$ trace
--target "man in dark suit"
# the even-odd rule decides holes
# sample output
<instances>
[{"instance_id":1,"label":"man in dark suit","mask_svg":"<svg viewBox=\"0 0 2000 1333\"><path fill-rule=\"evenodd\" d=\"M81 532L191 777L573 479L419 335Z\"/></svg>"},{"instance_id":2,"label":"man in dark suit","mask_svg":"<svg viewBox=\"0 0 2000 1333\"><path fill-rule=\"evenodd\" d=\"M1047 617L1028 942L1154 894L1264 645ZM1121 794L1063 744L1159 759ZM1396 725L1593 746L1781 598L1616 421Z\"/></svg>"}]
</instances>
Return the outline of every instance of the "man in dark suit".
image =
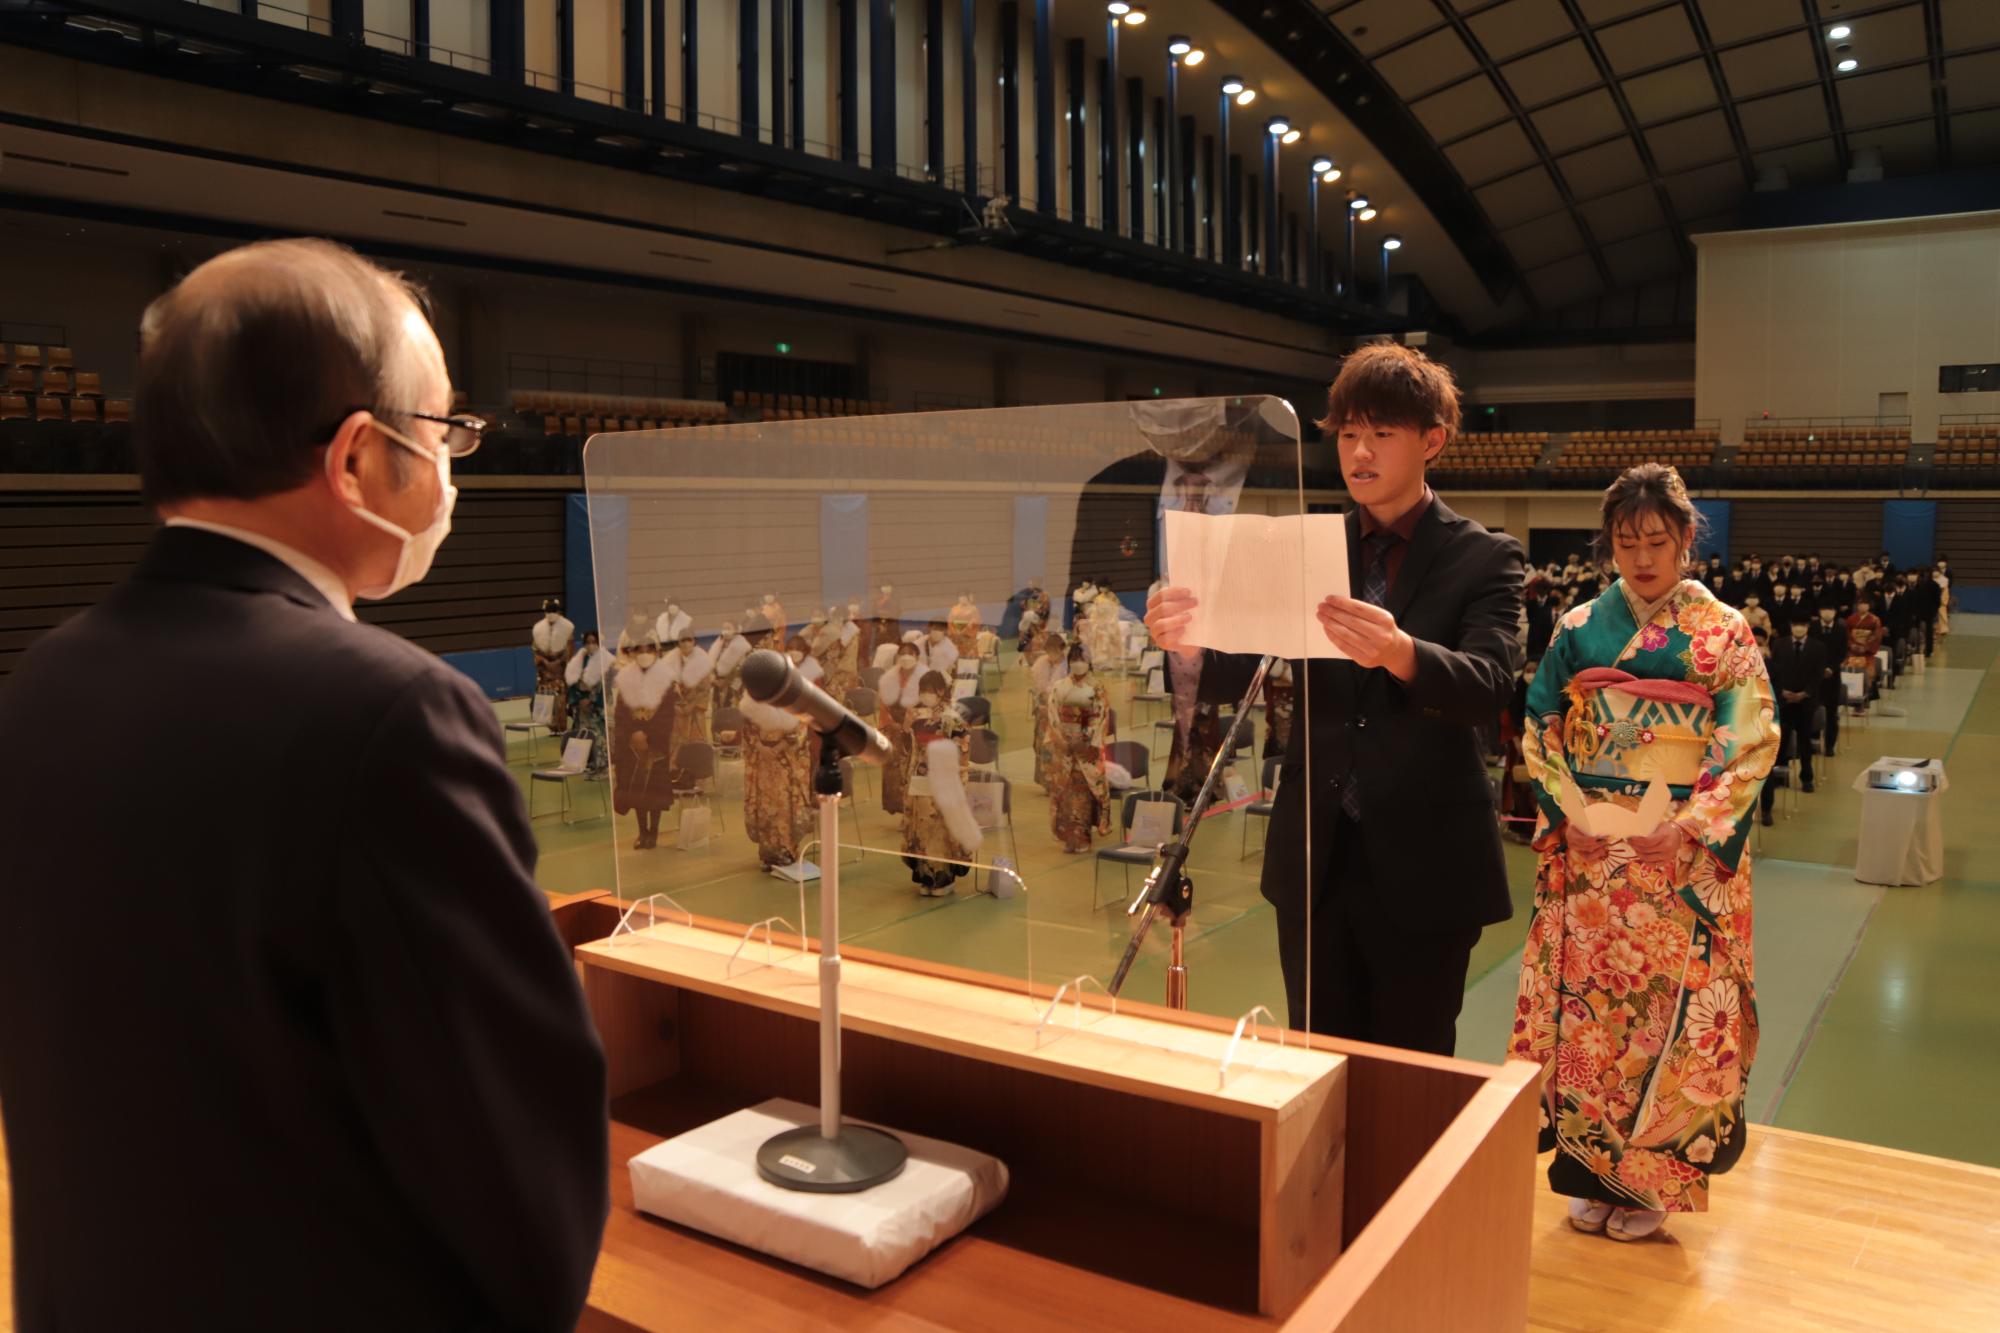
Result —
<instances>
[{"instance_id":1,"label":"man in dark suit","mask_svg":"<svg viewBox=\"0 0 2000 1333\"><path fill-rule=\"evenodd\" d=\"M453 511L448 458L476 447L482 422L448 418L452 396L439 345L405 282L326 242L284 241L235 250L199 267L145 314L135 410L143 488L167 524L125 582L28 651L0 699L0 730L37 759L0 777L0 839L10 861L0 900L0 1077L13 1194L16 1300L21 1329L570 1330L582 1308L608 1204L605 1065L573 972L533 878L535 846L491 707L468 679L413 643L355 621L352 598L386 596L424 576Z\"/></svg>"},{"instance_id":2,"label":"man in dark suit","mask_svg":"<svg viewBox=\"0 0 2000 1333\"><path fill-rule=\"evenodd\" d=\"M1786 635L1774 638L1768 665L1771 687L1777 699L1781 730L1798 761L1802 792L1814 792L1813 745L1817 732L1813 719L1821 700L1827 675L1827 660L1824 646L1810 634L1810 627L1804 620L1792 621ZM1761 806L1763 824L1770 826L1775 784L1767 783Z\"/></svg>"},{"instance_id":3,"label":"man in dark suit","mask_svg":"<svg viewBox=\"0 0 2000 1333\"><path fill-rule=\"evenodd\" d=\"M1303 685L1279 783L1261 891L1275 909L1292 1025L1334 1035L1451 1054L1470 954L1483 926L1508 919L1511 909L1494 801L1477 734L1507 706L1519 666L1523 555L1519 542L1450 511L1427 487L1423 473L1458 427L1458 394L1448 372L1409 348L1377 343L1350 355L1330 391L1325 429L1336 436L1341 471L1356 506L1347 516L1349 586L1325 591L1316 609L1317 629L1350 660L1312 659L1293 668ZM1246 688L1256 661L1194 649L1185 641L1200 612L1187 590L1170 586L1149 599L1147 622L1156 640L1184 664L1199 663L1201 697L1228 701Z\"/></svg>"}]
</instances>

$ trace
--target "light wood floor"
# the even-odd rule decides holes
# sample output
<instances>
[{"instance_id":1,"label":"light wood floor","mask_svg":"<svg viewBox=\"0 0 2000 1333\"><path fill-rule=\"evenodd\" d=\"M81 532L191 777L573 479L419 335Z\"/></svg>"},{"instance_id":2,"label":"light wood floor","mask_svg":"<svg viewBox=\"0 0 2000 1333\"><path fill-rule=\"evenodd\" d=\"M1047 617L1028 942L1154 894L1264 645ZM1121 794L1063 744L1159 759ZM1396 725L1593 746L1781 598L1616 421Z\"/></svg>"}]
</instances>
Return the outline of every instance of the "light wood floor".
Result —
<instances>
[{"instance_id":1,"label":"light wood floor","mask_svg":"<svg viewBox=\"0 0 2000 1333\"><path fill-rule=\"evenodd\" d=\"M1759 1126L1742 1163L1715 1183L1710 1213L1670 1220L1667 1238L1629 1245L1573 1232L1564 1221L1565 1201L1544 1191L1537 1195L1530 1309L1531 1328L1548 1333L1593 1333L1597 1330L1757 1330L1838 1330L1960 1333L2000 1327L2000 1170ZM11 1247L5 1242L10 1215L4 1153L0 1151L0 1333L13 1333Z\"/></svg>"}]
</instances>

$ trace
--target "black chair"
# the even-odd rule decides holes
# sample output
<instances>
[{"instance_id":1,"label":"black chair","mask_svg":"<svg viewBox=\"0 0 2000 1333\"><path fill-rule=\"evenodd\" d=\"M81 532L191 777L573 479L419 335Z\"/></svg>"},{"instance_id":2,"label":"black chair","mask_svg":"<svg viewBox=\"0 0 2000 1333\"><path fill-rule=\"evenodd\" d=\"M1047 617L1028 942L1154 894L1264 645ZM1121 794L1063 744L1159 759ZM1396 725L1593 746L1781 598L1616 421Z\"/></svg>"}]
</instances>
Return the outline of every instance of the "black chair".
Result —
<instances>
[{"instance_id":1,"label":"black chair","mask_svg":"<svg viewBox=\"0 0 2000 1333\"><path fill-rule=\"evenodd\" d=\"M1117 764L1127 769L1133 787L1143 787L1150 771L1150 753L1145 745L1136 741L1120 741L1108 746L1106 752L1108 762Z\"/></svg>"},{"instance_id":2,"label":"black chair","mask_svg":"<svg viewBox=\"0 0 2000 1333\"><path fill-rule=\"evenodd\" d=\"M955 706L968 725L977 728L987 727L991 723L992 705L990 700L979 694L957 700Z\"/></svg>"},{"instance_id":3,"label":"black chair","mask_svg":"<svg viewBox=\"0 0 2000 1333\"><path fill-rule=\"evenodd\" d=\"M997 765L999 753L999 739L996 732L989 728L979 727L970 731L968 751L970 763L974 765Z\"/></svg>"},{"instance_id":4,"label":"black chair","mask_svg":"<svg viewBox=\"0 0 2000 1333\"><path fill-rule=\"evenodd\" d=\"M1098 896L1102 865L1107 861L1122 865L1124 873L1124 892L1120 900L1130 893L1129 872L1133 865L1152 867L1159 849L1152 845L1139 846L1130 843L1130 833L1137 806L1142 800L1171 802L1176 808L1171 832L1178 836L1184 825L1186 807L1179 797L1163 791L1151 789L1129 793L1123 802L1120 827L1121 846L1096 851L1093 882L1093 910L1103 905Z\"/></svg>"},{"instance_id":5,"label":"black chair","mask_svg":"<svg viewBox=\"0 0 2000 1333\"><path fill-rule=\"evenodd\" d=\"M1266 841L1268 841L1268 822L1274 809L1278 774L1282 760L1277 758L1266 759L1262 769L1260 791L1257 797L1243 808L1242 836L1239 859L1247 859L1247 834L1251 819L1258 818L1266 820Z\"/></svg>"},{"instance_id":6,"label":"black chair","mask_svg":"<svg viewBox=\"0 0 2000 1333\"><path fill-rule=\"evenodd\" d=\"M882 667L868 666L860 669L858 676L860 684L863 688L871 690L879 690L879 684L881 677L886 673Z\"/></svg>"}]
</instances>

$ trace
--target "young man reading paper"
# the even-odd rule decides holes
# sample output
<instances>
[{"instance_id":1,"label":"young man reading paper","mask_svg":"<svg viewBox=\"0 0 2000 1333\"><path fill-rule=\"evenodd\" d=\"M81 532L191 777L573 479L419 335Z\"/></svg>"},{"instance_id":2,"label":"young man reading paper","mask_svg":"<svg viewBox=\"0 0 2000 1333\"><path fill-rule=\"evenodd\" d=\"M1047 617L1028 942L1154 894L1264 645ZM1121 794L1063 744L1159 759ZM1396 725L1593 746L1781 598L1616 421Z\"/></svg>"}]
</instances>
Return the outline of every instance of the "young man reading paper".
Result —
<instances>
[{"instance_id":1,"label":"young man reading paper","mask_svg":"<svg viewBox=\"0 0 2000 1333\"><path fill-rule=\"evenodd\" d=\"M1407 347L1378 343L1351 354L1331 388L1323 429L1336 437L1342 474L1355 505L1347 516L1349 586L1324 589L1314 610L1319 629L1348 659L1293 662L1294 676L1305 682L1282 766L1261 889L1277 911L1280 958L1293 1028L1451 1055L1471 950L1483 926L1508 919L1511 907L1495 809L1477 731L1507 704L1518 668L1523 556L1519 542L1451 511L1426 485L1425 470L1458 429L1460 397L1448 370ZM1257 659L1199 649L1200 607L1187 589L1169 586L1149 597L1146 621L1156 643L1178 656L1183 675L1198 663L1200 698L1233 703L1248 687Z\"/></svg>"}]
</instances>

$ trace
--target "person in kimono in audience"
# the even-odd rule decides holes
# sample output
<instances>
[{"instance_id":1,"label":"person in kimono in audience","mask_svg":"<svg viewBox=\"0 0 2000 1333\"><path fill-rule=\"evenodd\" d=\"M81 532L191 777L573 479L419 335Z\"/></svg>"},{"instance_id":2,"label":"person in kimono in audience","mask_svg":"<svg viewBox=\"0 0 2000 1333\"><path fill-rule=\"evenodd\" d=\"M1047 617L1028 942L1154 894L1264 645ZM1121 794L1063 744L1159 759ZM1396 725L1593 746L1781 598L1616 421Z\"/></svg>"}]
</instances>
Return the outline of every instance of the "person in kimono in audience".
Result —
<instances>
[{"instance_id":1,"label":"person in kimono in audience","mask_svg":"<svg viewBox=\"0 0 2000 1333\"><path fill-rule=\"evenodd\" d=\"M1066 674L1068 644L1060 633L1051 631L1040 635L1037 652L1029 668L1029 685L1033 763L1033 781L1046 790L1050 783L1049 774L1052 758L1049 742L1048 702L1050 687Z\"/></svg>"},{"instance_id":2,"label":"person in kimono in audience","mask_svg":"<svg viewBox=\"0 0 2000 1333\"><path fill-rule=\"evenodd\" d=\"M790 661L802 678L816 685L822 684L826 674L823 666L812 653L810 643L804 635L794 635L787 641L785 650Z\"/></svg>"},{"instance_id":3,"label":"person in kimono in audience","mask_svg":"<svg viewBox=\"0 0 2000 1333\"><path fill-rule=\"evenodd\" d=\"M631 662L618 671L611 720L614 810L619 814L635 813L638 825L635 851L656 847L660 817L673 803L672 740L675 728L675 668L663 654L656 634L649 626L632 645Z\"/></svg>"},{"instance_id":4,"label":"person in kimono in audience","mask_svg":"<svg viewBox=\"0 0 2000 1333\"><path fill-rule=\"evenodd\" d=\"M712 658L699 646L691 628L684 631L670 655L675 669L675 723L673 737L673 755L679 756L682 746L690 744L711 744L711 721L714 705L714 670Z\"/></svg>"},{"instance_id":5,"label":"person in kimono in audience","mask_svg":"<svg viewBox=\"0 0 2000 1333\"><path fill-rule=\"evenodd\" d=\"M947 617L947 635L961 657L977 657L977 637L983 623L980 611L973 599L971 592L962 592L956 603L951 607Z\"/></svg>"},{"instance_id":6,"label":"person in kimono in audience","mask_svg":"<svg viewBox=\"0 0 2000 1333\"><path fill-rule=\"evenodd\" d=\"M1087 651L1080 642L1067 650L1065 673L1051 682L1046 705L1046 734L1049 753L1048 772L1052 831L1067 853L1080 854L1091 850L1093 834L1111 833L1111 799L1105 760L1110 706L1105 688L1093 674Z\"/></svg>"},{"instance_id":7,"label":"person in kimono in audience","mask_svg":"<svg viewBox=\"0 0 2000 1333\"><path fill-rule=\"evenodd\" d=\"M1846 618L1847 651L1843 663L1844 669L1863 671L1866 683L1864 698L1855 710L1858 715L1866 715L1869 703L1877 694L1879 663L1877 655L1884 643L1886 630L1882 620L1873 614L1871 598L1865 591L1855 597L1853 614Z\"/></svg>"},{"instance_id":8,"label":"person in kimono in audience","mask_svg":"<svg viewBox=\"0 0 2000 1333\"><path fill-rule=\"evenodd\" d=\"M944 621L933 620L929 624L924 643L925 664L927 669L937 671L949 680L954 680L960 653L948 636L947 627Z\"/></svg>"},{"instance_id":9,"label":"person in kimono in audience","mask_svg":"<svg viewBox=\"0 0 2000 1333\"><path fill-rule=\"evenodd\" d=\"M1619 577L1601 595L1565 614L1527 692L1522 746L1539 805L1535 900L1507 1053L1543 1066L1542 1150L1555 1149L1548 1177L1577 1229L1631 1241L1658 1233L1669 1213L1705 1210L1711 1181L1741 1159L1748 1133L1747 1080L1759 1045L1753 970L1750 836L1761 787L1779 751L1780 733L1763 656L1744 617L1685 574L1699 521L1677 472L1656 463L1625 471L1603 494L1600 541L1614 558ZM1660 819L1646 832L1619 831L1614 821L1643 821Z\"/></svg>"},{"instance_id":10,"label":"person in kimono in audience","mask_svg":"<svg viewBox=\"0 0 2000 1333\"><path fill-rule=\"evenodd\" d=\"M745 723L741 739L744 765L744 826L747 837L757 846L761 864L767 868L792 866L801 860L817 823L817 802L811 788L812 738L803 721L791 712L745 697L740 704Z\"/></svg>"},{"instance_id":11,"label":"person in kimono in audience","mask_svg":"<svg viewBox=\"0 0 2000 1333\"><path fill-rule=\"evenodd\" d=\"M692 628L692 617L675 600L667 599L655 625L662 645L676 645Z\"/></svg>"},{"instance_id":12,"label":"person in kimono in audience","mask_svg":"<svg viewBox=\"0 0 2000 1333\"><path fill-rule=\"evenodd\" d=\"M931 669L919 679L917 703L908 716L910 758L904 793L902 852L915 884L922 896L952 896L954 881L967 873L983 839L965 790L964 779L969 767L969 727L951 701L951 679Z\"/></svg>"},{"instance_id":13,"label":"person in kimono in audience","mask_svg":"<svg viewBox=\"0 0 2000 1333\"><path fill-rule=\"evenodd\" d=\"M903 634L901 601L892 583L881 583L870 597L868 608L872 630L869 652L876 655L884 645L893 645L901 641Z\"/></svg>"},{"instance_id":14,"label":"person in kimono in audience","mask_svg":"<svg viewBox=\"0 0 2000 1333\"><path fill-rule=\"evenodd\" d=\"M786 612L774 592L766 592L762 598L757 613L771 629L775 637L775 641L781 642L788 639L790 632Z\"/></svg>"},{"instance_id":15,"label":"person in kimono in audience","mask_svg":"<svg viewBox=\"0 0 2000 1333\"><path fill-rule=\"evenodd\" d=\"M859 657L860 625L850 617L845 607L837 605L829 610L827 623L816 653L826 671L826 679L823 687L832 698L844 704L849 693L860 685L860 662Z\"/></svg>"},{"instance_id":16,"label":"person in kimono in audience","mask_svg":"<svg viewBox=\"0 0 2000 1333\"><path fill-rule=\"evenodd\" d=\"M536 693L549 695L552 700L550 730L556 733L566 732L569 728L565 670L573 649L575 625L562 614L562 605L559 599L549 598L542 603L542 616L531 629L531 641L536 677Z\"/></svg>"},{"instance_id":17,"label":"person in kimono in audience","mask_svg":"<svg viewBox=\"0 0 2000 1333\"><path fill-rule=\"evenodd\" d=\"M1019 612L1019 652L1024 657L1031 653L1043 630L1049 628L1052 606L1051 599L1040 576L1030 576L1026 587L1018 594Z\"/></svg>"},{"instance_id":18,"label":"person in kimono in audience","mask_svg":"<svg viewBox=\"0 0 2000 1333\"><path fill-rule=\"evenodd\" d=\"M585 771L592 774L602 773L609 763L609 749L605 723L605 679L613 664L612 655L602 648L597 631L588 631L583 637L583 646L566 664L564 674L569 725L566 740L586 739L591 745Z\"/></svg>"},{"instance_id":19,"label":"person in kimono in audience","mask_svg":"<svg viewBox=\"0 0 2000 1333\"><path fill-rule=\"evenodd\" d=\"M1295 682L1289 659L1276 658L1266 678L1264 689L1266 732L1263 756L1266 761L1282 758L1286 751L1294 720L1296 704Z\"/></svg>"},{"instance_id":20,"label":"person in kimono in audience","mask_svg":"<svg viewBox=\"0 0 2000 1333\"><path fill-rule=\"evenodd\" d=\"M909 728L911 714L920 701L920 682L925 673L916 643L896 644L892 665L885 670L878 684L879 709L878 726L891 747L891 757L883 764L881 776L882 805L885 813L900 814L904 811L904 793L910 766L912 740Z\"/></svg>"},{"instance_id":21,"label":"person in kimono in audience","mask_svg":"<svg viewBox=\"0 0 2000 1333\"><path fill-rule=\"evenodd\" d=\"M742 696L741 665L753 649L750 639L740 631L738 622L725 621L708 651L714 666L716 708L736 708Z\"/></svg>"}]
</instances>

